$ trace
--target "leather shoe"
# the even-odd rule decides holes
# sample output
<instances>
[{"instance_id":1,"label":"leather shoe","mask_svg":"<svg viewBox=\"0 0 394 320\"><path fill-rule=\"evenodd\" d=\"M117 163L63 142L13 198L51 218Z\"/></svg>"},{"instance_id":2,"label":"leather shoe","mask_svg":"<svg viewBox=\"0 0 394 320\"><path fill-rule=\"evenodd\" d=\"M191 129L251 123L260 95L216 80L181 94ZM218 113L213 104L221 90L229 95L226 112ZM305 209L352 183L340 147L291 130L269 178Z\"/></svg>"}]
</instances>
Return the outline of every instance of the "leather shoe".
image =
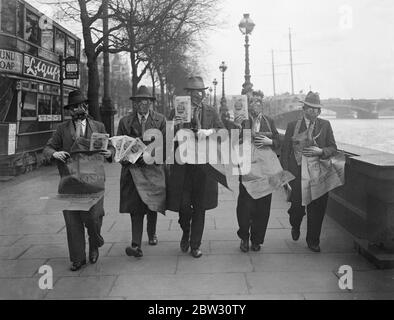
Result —
<instances>
[{"instance_id":1,"label":"leather shoe","mask_svg":"<svg viewBox=\"0 0 394 320\"><path fill-rule=\"evenodd\" d=\"M143 256L143 253L140 247L136 247L128 246L125 250L125 251L128 256L141 257Z\"/></svg>"},{"instance_id":2,"label":"leather shoe","mask_svg":"<svg viewBox=\"0 0 394 320\"><path fill-rule=\"evenodd\" d=\"M80 269L81 269L82 266L86 264L86 260L84 260L80 262L73 262L70 268L71 271L76 271Z\"/></svg>"},{"instance_id":3,"label":"leather shoe","mask_svg":"<svg viewBox=\"0 0 394 320\"><path fill-rule=\"evenodd\" d=\"M317 252L321 252L320 246L318 245L312 245L308 244L308 247L311 251L319 253Z\"/></svg>"},{"instance_id":4,"label":"leather shoe","mask_svg":"<svg viewBox=\"0 0 394 320\"><path fill-rule=\"evenodd\" d=\"M201 250L197 248L198 249L192 249L191 251L191 255L195 258L199 258L203 255L202 254Z\"/></svg>"},{"instance_id":5,"label":"leather shoe","mask_svg":"<svg viewBox=\"0 0 394 320\"><path fill-rule=\"evenodd\" d=\"M292 238L295 242L296 241L299 239L300 235L300 230L295 228L292 228L291 232Z\"/></svg>"},{"instance_id":6,"label":"leather shoe","mask_svg":"<svg viewBox=\"0 0 394 320\"><path fill-rule=\"evenodd\" d=\"M249 251L249 240L241 240L240 246L240 250L243 252L245 252L245 253Z\"/></svg>"},{"instance_id":7,"label":"leather shoe","mask_svg":"<svg viewBox=\"0 0 394 320\"><path fill-rule=\"evenodd\" d=\"M261 245L259 244L253 244L252 242L251 249L251 250L256 252L261 250Z\"/></svg>"},{"instance_id":8,"label":"leather shoe","mask_svg":"<svg viewBox=\"0 0 394 320\"><path fill-rule=\"evenodd\" d=\"M154 235L148 239L150 240L148 241L149 245L153 246L158 244L158 242L157 235Z\"/></svg>"},{"instance_id":9,"label":"leather shoe","mask_svg":"<svg viewBox=\"0 0 394 320\"><path fill-rule=\"evenodd\" d=\"M94 248L96 249L90 249L89 254L89 260L91 264L95 264L97 261L99 257L99 252L98 248Z\"/></svg>"},{"instance_id":10,"label":"leather shoe","mask_svg":"<svg viewBox=\"0 0 394 320\"><path fill-rule=\"evenodd\" d=\"M188 252L190 245L189 238L189 234L185 233L183 233L183 235L181 239L180 244L181 251L185 253Z\"/></svg>"}]
</instances>

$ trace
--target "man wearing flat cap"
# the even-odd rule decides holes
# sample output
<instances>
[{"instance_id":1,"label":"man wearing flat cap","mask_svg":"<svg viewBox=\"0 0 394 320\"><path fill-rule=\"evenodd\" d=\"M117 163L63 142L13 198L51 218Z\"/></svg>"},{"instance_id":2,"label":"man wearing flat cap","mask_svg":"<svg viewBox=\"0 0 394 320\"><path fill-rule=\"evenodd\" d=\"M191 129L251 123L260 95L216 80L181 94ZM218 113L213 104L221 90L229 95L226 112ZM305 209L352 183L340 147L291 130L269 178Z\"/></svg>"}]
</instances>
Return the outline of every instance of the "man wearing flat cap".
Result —
<instances>
[{"instance_id":1,"label":"man wearing flat cap","mask_svg":"<svg viewBox=\"0 0 394 320\"><path fill-rule=\"evenodd\" d=\"M143 253L141 248L142 242L144 216L147 215L147 223L148 245L157 245L158 242L156 234L157 212L165 213L165 202L166 196L164 163L164 149L162 158L159 164L155 162L146 164L142 155L134 164L126 160L120 161L122 165L120 183L120 213L130 213L131 220L132 238L131 245L125 249L127 256L142 257ZM133 110L131 114L122 118L119 123L117 136L126 135L135 138L140 138L146 146L153 142L150 138L146 138L155 128L157 133L161 132L163 145L165 144L165 138L166 124L165 117L160 113L153 111L153 104L156 99L146 86L140 86L134 96L130 97L133 103Z\"/></svg>"},{"instance_id":2,"label":"man wearing flat cap","mask_svg":"<svg viewBox=\"0 0 394 320\"><path fill-rule=\"evenodd\" d=\"M182 229L183 233L180 243L181 250L186 253L191 248L191 255L195 258L201 257L202 253L200 248L205 222L205 211L216 208L218 204L218 183L208 175L204 169L205 164L180 164L175 162L170 168L167 191L167 209L172 211L179 212L179 223ZM202 102L205 96L206 87L201 77L195 76L188 79L185 89L187 94L191 96L192 108L192 118L191 123L183 123L183 118L175 115L174 109L169 118L175 120L175 131L185 128L194 130L199 139L206 139L218 129L224 127L220 119L217 111Z\"/></svg>"},{"instance_id":3,"label":"man wearing flat cap","mask_svg":"<svg viewBox=\"0 0 394 320\"><path fill-rule=\"evenodd\" d=\"M69 110L72 118L60 124L48 142L44 149L44 155L49 159L54 159L57 161L60 175L62 176L62 169L63 165L69 157L75 142L80 138L90 139L93 133L106 133L104 124L88 117L88 101L78 89L69 93L68 99L68 103L64 108ZM104 214L103 201L103 197L88 211L75 211L65 210L63 211L66 227L69 252L72 265L70 271L76 271L86 264L85 241L85 225L89 236L89 260L92 264L96 263L99 256L99 248L105 243L100 233ZM112 152L110 147L109 150L99 151L108 161L112 161Z\"/></svg>"},{"instance_id":4,"label":"man wearing flat cap","mask_svg":"<svg viewBox=\"0 0 394 320\"><path fill-rule=\"evenodd\" d=\"M288 210L290 223L292 227L291 234L294 241L298 240L300 236L300 227L304 215L307 214L307 230L306 241L310 250L314 252L320 252L320 235L328 198L328 193L313 201L306 207L302 205L301 182L301 165L302 155L309 157L319 157L322 159L327 159L334 155L337 151L337 147L331 126L329 121L318 118L321 112L321 106L319 94L310 91L303 102L303 115L302 119L289 123L286 130L285 137L281 152L281 163L284 169L289 171L297 178L289 183L292 189L291 196L291 208Z\"/></svg>"}]
</instances>

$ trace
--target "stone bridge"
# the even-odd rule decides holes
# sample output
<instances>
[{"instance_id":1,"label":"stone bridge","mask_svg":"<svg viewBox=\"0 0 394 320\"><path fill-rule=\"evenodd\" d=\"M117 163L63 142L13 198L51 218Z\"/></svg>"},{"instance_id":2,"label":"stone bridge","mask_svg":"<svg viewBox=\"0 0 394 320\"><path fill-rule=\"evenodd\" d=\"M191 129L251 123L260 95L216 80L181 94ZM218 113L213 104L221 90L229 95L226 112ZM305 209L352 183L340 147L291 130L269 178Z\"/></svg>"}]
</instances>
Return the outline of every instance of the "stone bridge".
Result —
<instances>
[{"instance_id":1,"label":"stone bridge","mask_svg":"<svg viewBox=\"0 0 394 320\"><path fill-rule=\"evenodd\" d=\"M374 119L378 118L380 113L386 110L394 110L394 100L353 100L329 99L327 100L322 100L322 104L324 105L326 109L336 112L338 118L353 118L355 112L358 119Z\"/></svg>"}]
</instances>

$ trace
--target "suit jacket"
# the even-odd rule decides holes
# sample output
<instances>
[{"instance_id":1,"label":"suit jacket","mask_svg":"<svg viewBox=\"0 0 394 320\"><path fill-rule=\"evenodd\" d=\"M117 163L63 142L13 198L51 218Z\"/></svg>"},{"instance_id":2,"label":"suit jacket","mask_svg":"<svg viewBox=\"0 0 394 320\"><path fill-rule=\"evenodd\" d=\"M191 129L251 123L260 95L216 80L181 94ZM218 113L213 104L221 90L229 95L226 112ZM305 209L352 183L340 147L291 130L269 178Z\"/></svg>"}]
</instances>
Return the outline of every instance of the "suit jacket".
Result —
<instances>
[{"instance_id":1,"label":"suit jacket","mask_svg":"<svg viewBox=\"0 0 394 320\"><path fill-rule=\"evenodd\" d=\"M194 194L192 195L199 203L204 210L209 210L217 207L218 203L218 183L202 170L202 166L206 166L210 164L203 164L199 165L191 165L198 167L198 175L200 175L202 179L196 179L200 182L193 186L193 190ZM178 212L181 207L182 197L184 188L184 180L188 178L185 177L186 165L177 164L175 160L175 163L168 166L167 197L167 209L169 210ZM224 127L215 108L204 105L204 111L201 115L201 129L209 129L213 128L218 129ZM175 114L173 109L170 116L171 120ZM184 125L184 129L190 126L188 125ZM177 147L175 144L175 151Z\"/></svg>"},{"instance_id":2,"label":"suit jacket","mask_svg":"<svg viewBox=\"0 0 394 320\"><path fill-rule=\"evenodd\" d=\"M129 169L132 166L136 166L136 164L122 164L120 183L120 213L131 213L140 202L140 198ZM119 123L118 128L117 135L127 135L131 137L137 138L137 137L142 139L142 129L137 115L135 112L122 118ZM146 119L145 130L152 129L157 129L161 131L163 135L163 141L165 146L166 121L163 115L154 111L150 110L148 118ZM149 144L149 141L144 143ZM165 156L164 152L163 156Z\"/></svg>"},{"instance_id":3,"label":"suit jacket","mask_svg":"<svg viewBox=\"0 0 394 320\"><path fill-rule=\"evenodd\" d=\"M268 120L268 121L270 128L268 126L264 119L261 119L260 127L259 132L266 132L270 131L271 128L273 145L271 146L270 146L274 151L278 149L280 146L279 134L277 130L273 119L267 116L264 117ZM242 129L252 129L253 121L250 115L248 119L243 121L242 124Z\"/></svg>"},{"instance_id":4,"label":"suit jacket","mask_svg":"<svg viewBox=\"0 0 394 320\"><path fill-rule=\"evenodd\" d=\"M63 151L70 152L71 148L73 144L76 139L75 126L72 120L67 120L59 125L53 135L48 141L43 151L44 156L49 160L53 159L53 153L59 151ZM89 139L93 132L106 133L105 127L103 123L90 119L86 119L87 123L86 126L85 137ZM94 206L94 213L96 217L104 216L103 202L101 200L100 205ZM61 177L65 169L63 162L57 160L56 163ZM111 162L112 158L106 160ZM115 150L111 150L112 154Z\"/></svg>"},{"instance_id":5,"label":"suit jacket","mask_svg":"<svg viewBox=\"0 0 394 320\"><path fill-rule=\"evenodd\" d=\"M289 123L286 130L284 141L282 145L280 158L283 169L290 171L296 178L296 179L290 182L293 192L292 190L291 202L301 204L302 200L301 195L301 166L298 165L295 158L293 147L292 137L293 137L297 121ZM316 139L317 146L323 150L322 159L326 159L337 153L337 147L331 126L328 120L317 118L313 133L313 137L319 136ZM305 121L303 118L300 128L300 133L307 130Z\"/></svg>"},{"instance_id":6,"label":"suit jacket","mask_svg":"<svg viewBox=\"0 0 394 320\"><path fill-rule=\"evenodd\" d=\"M47 159L51 159L54 152L63 151L70 152L72 146L75 141L76 137L75 126L73 120L67 120L59 125L53 135L49 140L46 145L44 149L44 155ZM85 137L89 139L93 132L106 133L105 127L103 123L90 119L86 119L87 122L86 127Z\"/></svg>"}]
</instances>

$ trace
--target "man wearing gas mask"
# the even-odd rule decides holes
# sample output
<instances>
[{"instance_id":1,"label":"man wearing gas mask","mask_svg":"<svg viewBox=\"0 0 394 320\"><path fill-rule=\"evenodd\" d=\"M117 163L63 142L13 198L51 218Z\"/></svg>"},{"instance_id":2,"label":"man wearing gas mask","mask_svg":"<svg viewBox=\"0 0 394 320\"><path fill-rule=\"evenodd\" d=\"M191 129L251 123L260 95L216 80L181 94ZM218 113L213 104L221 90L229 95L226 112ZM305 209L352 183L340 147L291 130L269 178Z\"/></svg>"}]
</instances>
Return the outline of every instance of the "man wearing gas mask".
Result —
<instances>
[{"instance_id":1,"label":"man wearing gas mask","mask_svg":"<svg viewBox=\"0 0 394 320\"><path fill-rule=\"evenodd\" d=\"M52 137L48 142L44 150L44 155L49 159L54 159L58 162L59 172L60 173L61 164L65 163L76 140L82 137L90 139L93 132L106 133L105 127L103 123L95 121L88 116L88 101L78 89L69 93L68 99L68 103L64 108L69 110L72 118L73 119L65 121L58 126ZM104 244L104 240L100 234L101 230L102 221L104 214L103 197L88 212L84 211L67 210L63 210L66 227L69 252L72 265L70 271L76 271L86 264L85 241L85 228L86 226L89 237L89 261L93 264L97 262L99 255L99 248ZM112 148L100 152L110 163L112 160Z\"/></svg>"},{"instance_id":2,"label":"man wearing gas mask","mask_svg":"<svg viewBox=\"0 0 394 320\"><path fill-rule=\"evenodd\" d=\"M167 186L167 209L172 211L179 212L179 223L183 232L180 244L181 251L187 253L190 247L190 253L194 258L198 258L202 256L202 252L200 249L204 228L206 211L216 208L218 204L218 182L208 175L204 169L205 164L194 164L190 163L181 164L176 162L170 166ZM192 118L190 123L185 123L182 117L176 116L174 110L169 118L174 120L175 128L175 132L184 129L190 129L194 131L199 139L208 139L209 136L215 133L217 129L223 128L223 125L215 108L208 106L203 103L206 88L201 77L197 76L188 78L185 88L186 93L191 97L192 107ZM175 151L178 145L175 144Z\"/></svg>"}]
</instances>

